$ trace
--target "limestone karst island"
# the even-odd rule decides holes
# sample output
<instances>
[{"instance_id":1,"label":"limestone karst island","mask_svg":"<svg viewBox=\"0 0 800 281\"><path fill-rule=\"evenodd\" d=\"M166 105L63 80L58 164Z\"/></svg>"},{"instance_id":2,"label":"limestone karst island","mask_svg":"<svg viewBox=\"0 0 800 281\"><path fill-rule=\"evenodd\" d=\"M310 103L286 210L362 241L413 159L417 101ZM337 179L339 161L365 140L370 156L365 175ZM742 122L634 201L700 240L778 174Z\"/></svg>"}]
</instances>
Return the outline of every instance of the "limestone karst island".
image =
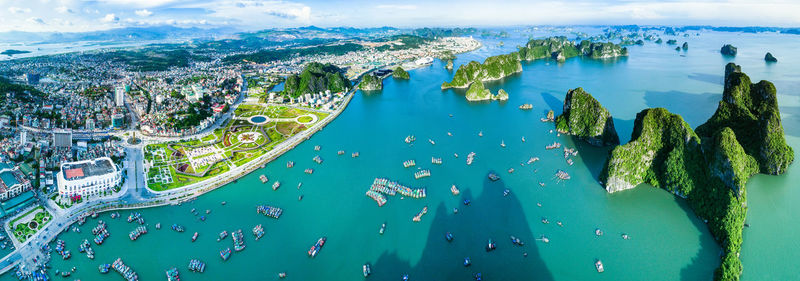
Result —
<instances>
[{"instance_id":1,"label":"limestone karst island","mask_svg":"<svg viewBox=\"0 0 800 281\"><path fill-rule=\"evenodd\" d=\"M800 43L799 3L744 0L687 1L578 1L567 4L544 1L342 1L290 0L30 1L5 0L0 14L0 281L157 280L404 280L547 280L658 280L771 281L798 280L800 217L800 168L794 157L800 146L800 55L796 50Z\"/></svg>"}]
</instances>

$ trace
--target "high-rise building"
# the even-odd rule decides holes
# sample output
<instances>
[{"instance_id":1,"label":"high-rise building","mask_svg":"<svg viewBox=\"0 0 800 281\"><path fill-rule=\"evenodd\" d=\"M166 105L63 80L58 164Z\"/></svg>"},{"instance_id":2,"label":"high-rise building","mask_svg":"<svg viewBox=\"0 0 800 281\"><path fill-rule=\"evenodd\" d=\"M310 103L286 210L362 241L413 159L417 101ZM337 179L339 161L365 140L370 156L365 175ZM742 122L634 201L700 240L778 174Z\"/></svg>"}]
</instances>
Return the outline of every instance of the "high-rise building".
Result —
<instances>
[{"instance_id":1,"label":"high-rise building","mask_svg":"<svg viewBox=\"0 0 800 281\"><path fill-rule=\"evenodd\" d=\"M124 127L124 115L122 114L116 114L112 115L112 127L116 129L120 129Z\"/></svg>"},{"instance_id":2,"label":"high-rise building","mask_svg":"<svg viewBox=\"0 0 800 281\"><path fill-rule=\"evenodd\" d=\"M25 76L26 83L31 84L38 84L40 79L40 75L39 74L31 73L27 73L23 76Z\"/></svg>"},{"instance_id":3,"label":"high-rise building","mask_svg":"<svg viewBox=\"0 0 800 281\"><path fill-rule=\"evenodd\" d=\"M126 90L125 86L117 86L115 89L114 99L117 107L123 107L124 105L124 101Z\"/></svg>"},{"instance_id":4,"label":"high-rise building","mask_svg":"<svg viewBox=\"0 0 800 281\"><path fill-rule=\"evenodd\" d=\"M25 145L26 144L28 140L27 139L27 130L22 129L20 133L20 143L21 145Z\"/></svg>"},{"instance_id":5,"label":"high-rise building","mask_svg":"<svg viewBox=\"0 0 800 281\"><path fill-rule=\"evenodd\" d=\"M90 131L95 129L95 122L93 118L90 118L86 120L86 122L85 126L86 130L90 130Z\"/></svg>"},{"instance_id":6,"label":"high-rise building","mask_svg":"<svg viewBox=\"0 0 800 281\"><path fill-rule=\"evenodd\" d=\"M61 130L55 130L53 133L53 145L56 147L66 147L68 148L72 146L72 132L73 131L69 130L59 129Z\"/></svg>"}]
</instances>

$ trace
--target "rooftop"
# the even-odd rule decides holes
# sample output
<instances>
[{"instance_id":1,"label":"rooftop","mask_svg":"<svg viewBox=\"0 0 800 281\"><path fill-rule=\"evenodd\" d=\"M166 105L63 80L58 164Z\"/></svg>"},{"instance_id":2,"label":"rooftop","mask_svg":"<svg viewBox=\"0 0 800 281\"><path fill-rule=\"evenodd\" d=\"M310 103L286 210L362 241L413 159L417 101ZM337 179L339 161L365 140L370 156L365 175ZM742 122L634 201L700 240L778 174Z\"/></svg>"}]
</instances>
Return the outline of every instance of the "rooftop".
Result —
<instances>
[{"instance_id":1,"label":"rooftop","mask_svg":"<svg viewBox=\"0 0 800 281\"><path fill-rule=\"evenodd\" d=\"M99 158L95 160L82 161L78 162L66 163L61 166L62 171L64 172L64 176L66 180L73 180L88 177L98 176L110 173L115 172L116 168L109 158Z\"/></svg>"}]
</instances>

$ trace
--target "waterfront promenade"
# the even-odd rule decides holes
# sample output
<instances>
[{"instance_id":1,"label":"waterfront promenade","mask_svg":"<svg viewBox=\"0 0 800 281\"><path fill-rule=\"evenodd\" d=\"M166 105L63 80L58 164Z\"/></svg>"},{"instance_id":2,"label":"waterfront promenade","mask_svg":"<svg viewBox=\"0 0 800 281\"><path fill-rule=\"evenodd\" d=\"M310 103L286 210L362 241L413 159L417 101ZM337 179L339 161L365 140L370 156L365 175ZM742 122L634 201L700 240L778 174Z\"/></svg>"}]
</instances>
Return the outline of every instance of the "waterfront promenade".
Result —
<instances>
[{"instance_id":1,"label":"waterfront promenade","mask_svg":"<svg viewBox=\"0 0 800 281\"><path fill-rule=\"evenodd\" d=\"M80 218L93 212L101 212L152 207L177 204L187 201L225 185L263 166L291 149L323 128L342 113L355 94L356 88L349 92L341 105L331 114L321 120L310 128L291 137L276 146L270 151L248 163L233 168L229 171L203 181L175 189L155 192L147 188L143 174L142 159L144 142L127 148L127 175L125 183L122 189L114 195L76 204L66 209L61 209L51 204L45 204L45 208L54 215L54 219L47 224L39 231L24 242L19 244L13 252L0 259L0 275L19 265L23 265L30 270L47 263L47 253L41 252L41 247L48 243Z\"/></svg>"}]
</instances>

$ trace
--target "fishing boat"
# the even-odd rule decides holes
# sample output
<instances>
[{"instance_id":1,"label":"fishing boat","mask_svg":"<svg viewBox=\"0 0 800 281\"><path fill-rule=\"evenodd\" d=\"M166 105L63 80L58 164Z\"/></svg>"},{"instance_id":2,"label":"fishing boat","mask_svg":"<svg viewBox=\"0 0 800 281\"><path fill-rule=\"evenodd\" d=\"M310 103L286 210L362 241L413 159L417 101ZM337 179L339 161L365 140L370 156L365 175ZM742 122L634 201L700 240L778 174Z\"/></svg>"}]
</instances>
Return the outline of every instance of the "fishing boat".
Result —
<instances>
[{"instance_id":1,"label":"fishing boat","mask_svg":"<svg viewBox=\"0 0 800 281\"><path fill-rule=\"evenodd\" d=\"M281 278L285 278L286 276L286 272L280 272L279 274L278 272L278 277Z\"/></svg>"},{"instance_id":2,"label":"fishing boat","mask_svg":"<svg viewBox=\"0 0 800 281\"><path fill-rule=\"evenodd\" d=\"M314 148L315 151L320 151L321 150L321 146L320 145L316 145Z\"/></svg>"},{"instance_id":3,"label":"fishing boat","mask_svg":"<svg viewBox=\"0 0 800 281\"><path fill-rule=\"evenodd\" d=\"M452 133L451 132L447 132L447 134L448 136L452 136Z\"/></svg>"},{"instance_id":4,"label":"fishing boat","mask_svg":"<svg viewBox=\"0 0 800 281\"><path fill-rule=\"evenodd\" d=\"M234 248L235 251L241 251L245 249L244 238L244 237L240 228L238 231L232 232L232 236Z\"/></svg>"},{"instance_id":5,"label":"fishing boat","mask_svg":"<svg viewBox=\"0 0 800 281\"><path fill-rule=\"evenodd\" d=\"M358 152L353 152L351 155L352 158L355 158L359 156L361 154Z\"/></svg>"},{"instance_id":6,"label":"fishing boat","mask_svg":"<svg viewBox=\"0 0 800 281\"><path fill-rule=\"evenodd\" d=\"M231 249L229 248L223 249L225 250L220 251L220 257L221 257L223 261L225 261L229 258L231 254Z\"/></svg>"},{"instance_id":7,"label":"fishing boat","mask_svg":"<svg viewBox=\"0 0 800 281\"><path fill-rule=\"evenodd\" d=\"M481 131L480 130L478 136L481 137L483 136L483 132Z\"/></svg>"},{"instance_id":8,"label":"fishing boat","mask_svg":"<svg viewBox=\"0 0 800 281\"><path fill-rule=\"evenodd\" d=\"M114 261L111 267L113 269L123 276L127 281L137 281L138 279L138 274L132 270L129 266L125 265L121 259L122 258L118 258L118 259Z\"/></svg>"},{"instance_id":9,"label":"fishing boat","mask_svg":"<svg viewBox=\"0 0 800 281\"><path fill-rule=\"evenodd\" d=\"M159 230L161 229L161 224L159 223L156 224L156 229Z\"/></svg>"},{"instance_id":10,"label":"fishing boat","mask_svg":"<svg viewBox=\"0 0 800 281\"><path fill-rule=\"evenodd\" d=\"M426 205L412 220L412 221L417 222L421 221L421 217L426 214L428 209Z\"/></svg>"},{"instance_id":11,"label":"fishing boat","mask_svg":"<svg viewBox=\"0 0 800 281\"><path fill-rule=\"evenodd\" d=\"M193 259L191 260L190 261L188 267L189 270L195 272L203 273L205 269L205 263L197 259Z\"/></svg>"},{"instance_id":12,"label":"fishing boat","mask_svg":"<svg viewBox=\"0 0 800 281\"><path fill-rule=\"evenodd\" d=\"M386 226L386 222L384 222L381 226L380 231L379 229L379 234L382 235L385 233Z\"/></svg>"},{"instance_id":13,"label":"fishing boat","mask_svg":"<svg viewBox=\"0 0 800 281\"><path fill-rule=\"evenodd\" d=\"M546 149L549 150L556 149L561 147L561 144L557 142L555 142L551 144L546 146Z\"/></svg>"},{"instance_id":14,"label":"fishing boat","mask_svg":"<svg viewBox=\"0 0 800 281\"><path fill-rule=\"evenodd\" d=\"M255 237L255 240L259 240L264 234L264 230L261 224L257 224L253 229L253 233Z\"/></svg>"},{"instance_id":15,"label":"fishing boat","mask_svg":"<svg viewBox=\"0 0 800 281\"><path fill-rule=\"evenodd\" d=\"M228 232L225 230L223 230L223 231L219 233L219 239L218 237L217 241L220 241L224 239L228 236Z\"/></svg>"},{"instance_id":16,"label":"fishing boat","mask_svg":"<svg viewBox=\"0 0 800 281\"><path fill-rule=\"evenodd\" d=\"M454 153L454 157L457 158L459 157L458 153Z\"/></svg>"},{"instance_id":17,"label":"fishing boat","mask_svg":"<svg viewBox=\"0 0 800 281\"><path fill-rule=\"evenodd\" d=\"M409 144L415 141L416 140L414 135L410 135L406 137L404 141Z\"/></svg>"},{"instance_id":18,"label":"fishing boat","mask_svg":"<svg viewBox=\"0 0 800 281\"><path fill-rule=\"evenodd\" d=\"M520 246L524 246L524 242L522 241L518 238L512 235L510 238L512 242L512 244Z\"/></svg>"},{"instance_id":19,"label":"fishing boat","mask_svg":"<svg viewBox=\"0 0 800 281\"><path fill-rule=\"evenodd\" d=\"M504 189L503 194L504 197L508 196L510 194L510 190L508 189Z\"/></svg>"},{"instance_id":20,"label":"fishing boat","mask_svg":"<svg viewBox=\"0 0 800 281\"><path fill-rule=\"evenodd\" d=\"M323 158L322 160L321 156L317 155L313 158L313 161L319 164L322 164L323 162Z\"/></svg>"},{"instance_id":21,"label":"fishing boat","mask_svg":"<svg viewBox=\"0 0 800 281\"><path fill-rule=\"evenodd\" d=\"M419 178L429 177L431 174L430 170L425 169L427 170L421 170L414 173L415 180L416 179L421 179Z\"/></svg>"},{"instance_id":22,"label":"fishing boat","mask_svg":"<svg viewBox=\"0 0 800 281\"><path fill-rule=\"evenodd\" d=\"M543 234L541 237L536 240L541 241L545 243L549 243L550 240L545 236Z\"/></svg>"},{"instance_id":23,"label":"fishing boat","mask_svg":"<svg viewBox=\"0 0 800 281\"><path fill-rule=\"evenodd\" d=\"M442 158L440 158L432 157L431 159L431 163L433 164L440 165L442 164Z\"/></svg>"},{"instance_id":24,"label":"fishing boat","mask_svg":"<svg viewBox=\"0 0 800 281\"><path fill-rule=\"evenodd\" d=\"M561 180L569 180L571 178L569 174L566 172L562 170L558 170L555 176Z\"/></svg>"},{"instance_id":25,"label":"fishing boat","mask_svg":"<svg viewBox=\"0 0 800 281\"><path fill-rule=\"evenodd\" d=\"M525 142L526 140L524 136L522 136L521 139L522 142Z\"/></svg>"},{"instance_id":26,"label":"fishing boat","mask_svg":"<svg viewBox=\"0 0 800 281\"><path fill-rule=\"evenodd\" d=\"M549 224L549 220L547 218L543 217L541 220L542 223L545 224Z\"/></svg>"},{"instance_id":27,"label":"fishing boat","mask_svg":"<svg viewBox=\"0 0 800 281\"><path fill-rule=\"evenodd\" d=\"M605 272L604 271L604 267L601 261L602 260L597 259L595 262L595 266L598 272L599 273Z\"/></svg>"},{"instance_id":28,"label":"fishing boat","mask_svg":"<svg viewBox=\"0 0 800 281\"><path fill-rule=\"evenodd\" d=\"M146 226L140 226L138 227L129 233L129 238L133 241L137 240L142 234L146 234L147 233L147 229Z\"/></svg>"},{"instance_id":29,"label":"fishing boat","mask_svg":"<svg viewBox=\"0 0 800 281\"><path fill-rule=\"evenodd\" d=\"M501 142L500 146L503 148L507 147L506 146L506 143L505 145L504 140L501 140Z\"/></svg>"},{"instance_id":30,"label":"fishing boat","mask_svg":"<svg viewBox=\"0 0 800 281\"><path fill-rule=\"evenodd\" d=\"M167 280L170 281L180 281L178 270L178 269L174 267L166 271Z\"/></svg>"},{"instance_id":31,"label":"fishing boat","mask_svg":"<svg viewBox=\"0 0 800 281\"><path fill-rule=\"evenodd\" d=\"M472 266L471 265L471 261L469 257L465 257L463 262L463 266L466 267Z\"/></svg>"},{"instance_id":32,"label":"fishing boat","mask_svg":"<svg viewBox=\"0 0 800 281\"><path fill-rule=\"evenodd\" d=\"M337 155L341 155L345 154L345 151L343 150L339 150L337 153Z\"/></svg>"},{"instance_id":33,"label":"fishing boat","mask_svg":"<svg viewBox=\"0 0 800 281\"><path fill-rule=\"evenodd\" d=\"M445 238L448 242L452 242L454 238L454 235L450 232L446 232L445 234Z\"/></svg>"},{"instance_id":34,"label":"fishing boat","mask_svg":"<svg viewBox=\"0 0 800 281\"><path fill-rule=\"evenodd\" d=\"M198 236L198 232L195 232L192 237L191 241L194 242L195 242Z\"/></svg>"},{"instance_id":35,"label":"fishing boat","mask_svg":"<svg viewBox=\"0 0 800 281\"><path fill-rule=\"evenodd\" d=\"M363 276L366 278L367 277L371 274L371 268L369 263L365 263L362 267Z\"/></svg>"},{"instance_id":36,"label":"fishing boat","mask_svg":"<svg viewBox=\"0 0 800 281\"><path fill-rule=\"evenodd\" d=\"M602 230L598 228L596 228L595 231L596 236L602 236L604 234Z\"/></svg>"},{"instance_id":37,"label":"fishing boat","mask_svg":"<svg viewBox=\"0 0 800 281\"><path fill-rule=\"evenodd\" d=\"M513 168L509 168L508 171L508 173L512 173L516 170Z\"/></svg>"},{"instance_id":38,"label":"fishing boat","mask_svg":"<svg viewBox=\"0 0 800 281\"><path fill-rule=\"evenodd\" d=\"M531 157L527 162L527 164L531 164L535 162L541 160L537 157Z\"/></svg>"},{"instance_id":39,"label":"fishing boat","mask_svg":"<svg viewBox=\"0 0 800 281\"><path fill-rule=\"evenodd\" d=\"M174 224L173 224L171 228L173 228L171 229L177 232L182 232L184 231L184 227L180 225Z\"/></svg>"},{"instance_id":40,"label":"fishing boat","mask_svg":"<svg viewBox=\"0 0 800 281\"><path fill-rule=\"evenodd\" d=\"M521 105L520 104L519 109L524 110L529 110L533 108L532 104L526 103Z\"/></svg>"},{"instance_id":41,"label":"fishing boat","mask_svg":"<svg viewBox=\"0 0 800 281\"><path fill-rule=\"evenodd\" d=\"M311 247L308 252L308 255L313 258L316 256L324 245L326 241L327 238L323 236L324 237L319 238L317 242L312 246Z\"/></svg>"},{"instance_id":42,"label":"fishing boat","mask_svg":"<svg viewBox=\"0 0 800 281\"><path fill-rule=\"evenodd\" d=\"M294 162L292 161L288 161L286 165L288 169L289 168L295 167L294 166Z\"/></svg>"},{"instance_id":43,"label":"fishing boat","mask_svg":"<svg viewBox=\"0 0 800 281\"><path fill-rule=\"evenodd\" d=\"M310 168L307 169L306 168L304 172L308 174L313 174L314 170Z\"/></svg>"},{"instance_id":44,"label":"fishing boat","mask_svg":"<svg viewBox=\"0 0 800 281\"><path fill-rule=\"evenodd\" d=\"M467 165L471 165L473 162L476 154L474 153L476 152L471 152L467 155L467 159L466 161Z\"/></svg>"},{"instance_id":45,"label":"fishing boat","mask_svg":"<svg viewBox=\"0 0 800 281\"><path fill-rule=\"evenodd\" d=\"M104 274L109 272L110 267L111 269L111 264L102 264L98 266L98 268L99 272Z\"/></svg>"},{"instance_id":46,"label":"fishing boat","mask_svg":"<svg viewBox=\"0 0 800 281\"><path fill-rule=\"evenodd\" d=\"M500 177L494 173L492 172L491 171L488 175L488 178L492 181L496 181L500 179Z\"/></svg>"},{"instance_id":47,"label":"fishing boat","mask_svg":"<svg viewBox=\"0 0 800 281\"><path fill-rule=\"evenodd\" d=\"M262 183L266 183L268 182L268 178L264 175L263 174L259 176L259 178Z\"/></svg>"},{"instance_id":48,"label":"fishing boat","mask_svg":"<svg viewBox=\"0 0 800 281\"><path fill-rule=\"evenodd\" d=\"M269 206L267 205L260 205L258 206L257 207L257 213L260 213L268 217L279 219L282 214L283 210L281 208Z\"/></svg>"},{"instance_id":49,"label":"fishing boat","mask_svg":"<svg viewBox=\"0 0 800 281\"><path fill-rule=\"evenodd\" d=\"M407 160L403 162L403 164L404 168L407 168L412 167L416 165L415 160L411 159L413 160Z\"/></svg>"},{"instance_id":50,"label":"fishing boat","mask_svg":"<svg viewBox=\"0 0 800 281\"><path fill-rule=\"evenodd\" d=\"M280 187L280 183L281 182L277 181L272 185L272 189L275 190L276 190Z\"/></svg>"},{"instance_id":51,"label":"fishing boat","mask_svg":"<svg viewBox=\"0 0 800 281\"><path fill-rule=\"evenodd\" d=\"M456 196L460 194L460 190L457 188L455 184L453 184L450 189L452 194L455 196Z\"/></svg>"},{"instance_id":52,"label":"fishing boat","mask_svg":"<svg viewBox=\"0 0 800 281\"><path fill-rule=\"evenodd\" d=\"M489 239L487 244L486 247L486 251L488 252L492 251L496 249L496 244L491 240L493 239Z\"/></svg>"},{"instance_id":53,"label":"fishing boat","mask_svg":"<svg viewBox=\"0 0 800 281\"><path fill-rule=\"evenodd\" d=\"M433 145L435 145L435 143L432 139L428 139L429 142Z\"/></svg>"}]
</instances>

